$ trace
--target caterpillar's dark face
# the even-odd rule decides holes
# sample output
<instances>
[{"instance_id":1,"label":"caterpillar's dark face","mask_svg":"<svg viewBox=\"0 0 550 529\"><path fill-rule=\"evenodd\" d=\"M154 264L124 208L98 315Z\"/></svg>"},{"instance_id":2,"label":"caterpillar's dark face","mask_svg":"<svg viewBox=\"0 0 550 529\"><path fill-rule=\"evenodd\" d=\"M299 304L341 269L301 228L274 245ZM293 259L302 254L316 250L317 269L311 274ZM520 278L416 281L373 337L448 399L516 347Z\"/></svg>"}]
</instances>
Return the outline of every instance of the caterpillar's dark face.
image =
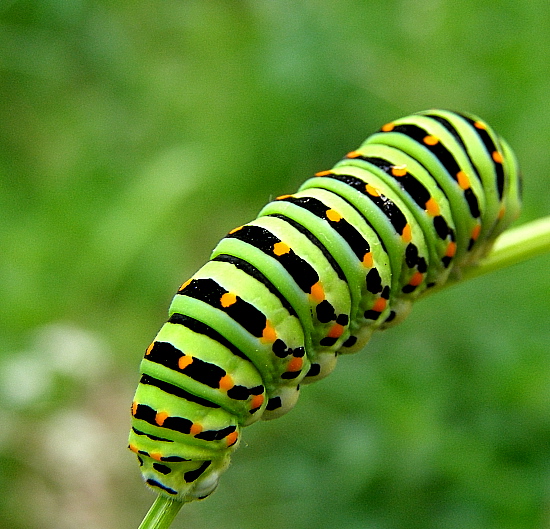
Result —
<instances>
[{"instance_id":1,"label":"caterpillar's dark face","mask_svg":"<svg viewBox=\"0 0 550 529\"><path fill-rule=\"evenodd\" d=\"M317 173L294 194L280 196L261 211L257 219L231 231L216 247L209 262L180 287L170 307L169 318L145 354L134 403L130 448L137 454L146 483L159 493L185 501L203 498L213 491L239 441L241 428L258 420L280 417L295 405L301 386L330 374L339 355L361 350L374 331L396 324L407 315L415 299L434 286L441 285L484 256L498 236L518 215L520 202L519 172L511 149L486 124L475 117L433 109L388 123L330 170Z\"/></svg>"}]
</instances>

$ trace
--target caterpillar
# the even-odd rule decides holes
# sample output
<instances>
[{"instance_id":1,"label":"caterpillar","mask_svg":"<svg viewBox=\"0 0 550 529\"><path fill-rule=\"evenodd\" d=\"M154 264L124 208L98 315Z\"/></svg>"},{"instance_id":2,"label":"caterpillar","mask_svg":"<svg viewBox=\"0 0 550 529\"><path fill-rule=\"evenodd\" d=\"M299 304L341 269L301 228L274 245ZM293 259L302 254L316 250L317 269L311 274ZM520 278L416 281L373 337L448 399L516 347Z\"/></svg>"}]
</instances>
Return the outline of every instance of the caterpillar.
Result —
<instances>
[{"instance_id":1,"label":"caterpillar","mask_svg":"<svg viewBox=\"0 0 550 529\"><path fill-rule=\"evenodd\" d=\"M293 194L280 196L262 209L256 219L229 232L215 248L209 261L178 289L169 310L169 318L146 351L140 369L141 377L132 406L132 423L128 446L137 455L146 484L160 494L184 502L205 498L214 490L240 440L241 428L259 420L278 418L295 406L301 385L320 380L334 369L338 355L361 351L374 332L395 325L406 317L414 300L429 289L460 277L461 271L476 264L489 250L496 237L520 214L521 180L516 158L507 143L484 122L472 115L442 110L429 110L389 122L333 167L310 178Z\"/></svg>"}]
</instances>

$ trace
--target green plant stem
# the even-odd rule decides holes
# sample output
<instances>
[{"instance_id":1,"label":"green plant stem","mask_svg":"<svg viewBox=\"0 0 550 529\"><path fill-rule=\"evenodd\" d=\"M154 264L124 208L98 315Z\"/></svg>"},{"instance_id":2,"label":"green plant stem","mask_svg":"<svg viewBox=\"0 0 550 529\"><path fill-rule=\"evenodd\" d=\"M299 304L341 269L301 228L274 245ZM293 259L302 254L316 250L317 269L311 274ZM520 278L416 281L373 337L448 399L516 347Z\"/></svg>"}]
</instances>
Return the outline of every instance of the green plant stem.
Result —
<instances>
[{"instance_id":1,"label":"green plant stem","mask_svg":"<svg viewBox=\"0 0 550 529\"><path fill-rule=\"evenodd\" d=\"M425 295L429 295L457 284L506 267L520 263L540 255L550 252L550 215L506 231L498 238L488 256L477 265L465 269L459 277L449 279L445 284L426 291Z\"/></svg>"},{"instance_id":2,"label":"green plant stem","mask_svg":"<svg viewBox=\"0 0 550 529\"><path fill-rule=\"evenodd\" d=\"M473 267L463 273L463 279L470 279L509 266L516 264L537 256L541 255L550 251L550 216L548 216L507 231L498 238L492 250L487 257L481 262L479 266Z\"/></svg>"},{"instance_id":3,"label":"green plant stem","mask_svg":"<svg viewBox=\"0 0 550 529\"><path fill-rule=\"evenodd\" d=\"M549 216L507 231L497 239L491 253L477 266L468 268L463 273L461 278L449 281L440 288L435 288L429 291L431 293L461 281L474 278L484 274L492 272L511 265L520 263L534 257L550 252L550 216ZM167 529L183 505L183 503L159 495L138 529Z\"/></svg>"},{"instance_id":4,"label":"green plant stem","mask_svg":"<svg viewBox=\"0 0 550 529\"><path fill-rule=\"evenodd\" d=\"M173 500L159 494L140 525L138 529L168 529L174 519L184 503L179 501Z\"/></svg>"}]
</instances>

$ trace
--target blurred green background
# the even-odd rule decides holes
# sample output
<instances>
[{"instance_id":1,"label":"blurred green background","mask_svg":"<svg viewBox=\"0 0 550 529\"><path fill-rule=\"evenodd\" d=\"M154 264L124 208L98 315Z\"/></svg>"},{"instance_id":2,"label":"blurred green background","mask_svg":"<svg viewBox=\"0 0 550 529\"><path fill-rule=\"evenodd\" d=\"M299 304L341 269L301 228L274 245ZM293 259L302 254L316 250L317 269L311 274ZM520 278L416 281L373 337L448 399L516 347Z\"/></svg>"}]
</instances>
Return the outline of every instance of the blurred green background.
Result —
<instances>
[{"instance_id":1,"label":"blurred green background","mask_svg":"<svg viewBox=\"0 0 550 529\"><path fill-rule=\"evenodd\" d=\"M178 286L208 258L210 250L228 230L254 217L271 197L292 191L315 171L327 169L384 122L431 106L467 110L486 118L515 148L525 173L523 223L549 213L548 174L550 167L550 6L546 0L372 0L303 0L164 0L156 3L130 0L2 0L0 10L0 528L136 528L154 498L142 485L135 457L126 448L130 406L142 354L166 317L167 306ZM304 390L298 406L284 418L249 428L217 493L205 501L185 507L173 527L198 529L425 528L513 529L550 527L550 266L546 256L456 287L418 303L408 322L378 335L364 353L342 360L332 377Z\"/></svg>"}]
</instances>

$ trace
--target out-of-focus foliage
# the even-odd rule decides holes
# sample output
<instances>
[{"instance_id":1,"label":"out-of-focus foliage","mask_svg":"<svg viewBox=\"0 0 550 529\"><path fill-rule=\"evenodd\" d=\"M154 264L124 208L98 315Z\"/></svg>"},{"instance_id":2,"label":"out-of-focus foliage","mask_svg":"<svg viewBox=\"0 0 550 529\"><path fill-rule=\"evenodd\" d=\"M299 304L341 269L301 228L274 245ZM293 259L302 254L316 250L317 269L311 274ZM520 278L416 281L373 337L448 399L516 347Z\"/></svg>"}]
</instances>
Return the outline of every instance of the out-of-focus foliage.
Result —
<instances>
[{"instance_id":1,"label":"out-of-focus foliage","mask_svg":"<svg viewBox=\"0 0 550 529\"><path fill-rule=\"evenodd\" d=\"M271 196L293 191L306 176L329 167L385 121L431 106L467 110L488 120L515 147L525 174L525 221L549 213L548 175L550 171L550 6L546 0L375 0L364 2L349 0L163 0L155 3L124 0L3 0L0 4L0 442L0 528L135 528L153 500L141 483L135 458L126 448L130 404L142 352L160 327L175 288L206 260L217 240L233 227L251 219ZM421 528L520 529L550 525L550 356L549 259L544 257L465 284L421 302L406 323L375 338L364 353L342 360L332 377L304 390L297 408L283 419L249 428L219 491L205 502L186 506L173 526L197 529Z\"/></svg>"}]
</instances>

